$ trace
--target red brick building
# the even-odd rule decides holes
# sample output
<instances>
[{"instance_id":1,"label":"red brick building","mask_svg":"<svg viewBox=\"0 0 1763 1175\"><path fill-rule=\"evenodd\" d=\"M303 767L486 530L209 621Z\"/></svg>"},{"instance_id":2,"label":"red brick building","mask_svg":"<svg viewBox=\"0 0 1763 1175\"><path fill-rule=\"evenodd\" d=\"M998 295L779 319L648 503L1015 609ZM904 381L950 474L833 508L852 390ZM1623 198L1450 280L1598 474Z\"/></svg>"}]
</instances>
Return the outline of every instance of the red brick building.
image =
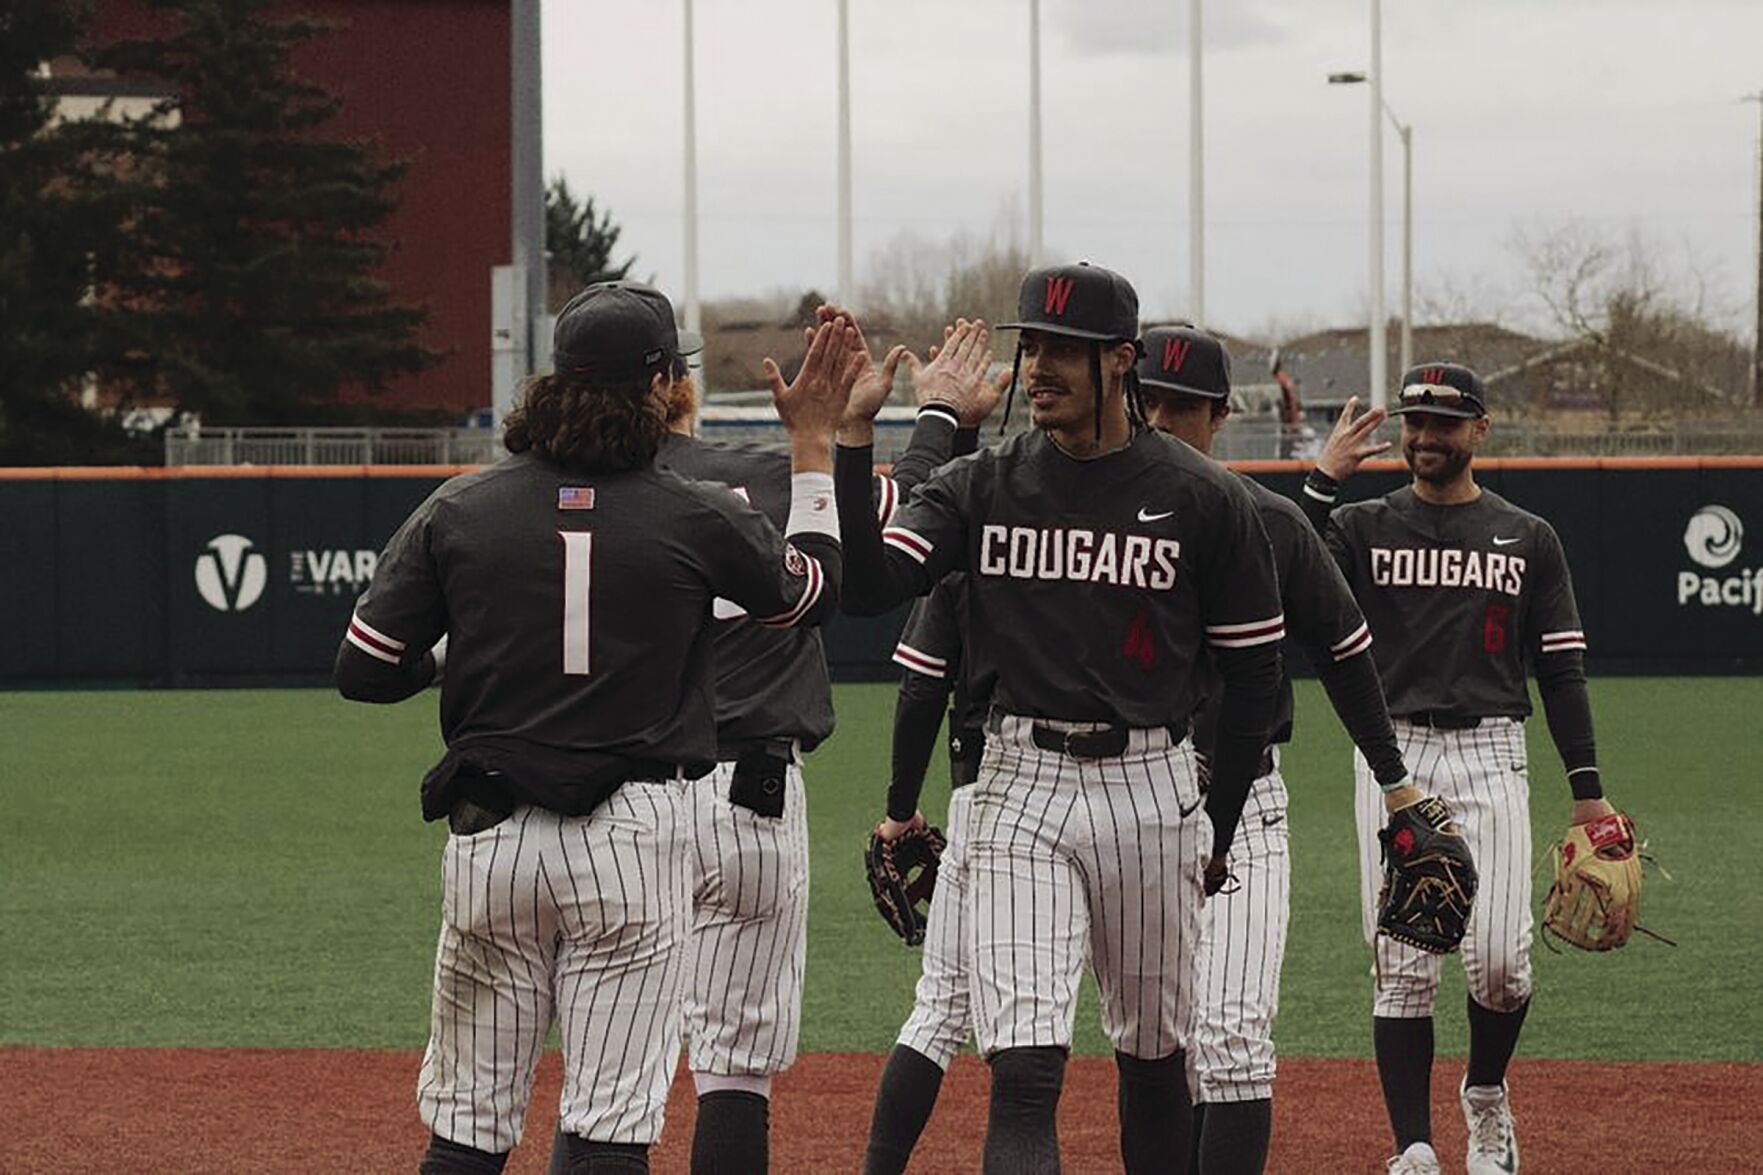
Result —
<instances>
[{"instance_id":1,"label":"red brick building","mask_svg":"<svg viewBox=\"0 0 1763 1175\"><path fill-rule=\"evenodd\" d=\"M301 47L293 61L298 73L342 98L342 108L324 132L331 137L371 140L384 157L408 160L410 167L398 190L399 205L379 233L392 250L381 272L396 302L426 305L429 314L417 340L447 356L436 367L394 382L378 402L401 408L438 408L461 416L491 403L491 270L510 262L511 104L510 0L289 0L272 11L310 15L340 26ZM151 36L164 18L140 0L100 0L90 30L101 41ZM71 79L56 87L63 95L78 95L80 86Z\"/></svg>"}]
</instances>

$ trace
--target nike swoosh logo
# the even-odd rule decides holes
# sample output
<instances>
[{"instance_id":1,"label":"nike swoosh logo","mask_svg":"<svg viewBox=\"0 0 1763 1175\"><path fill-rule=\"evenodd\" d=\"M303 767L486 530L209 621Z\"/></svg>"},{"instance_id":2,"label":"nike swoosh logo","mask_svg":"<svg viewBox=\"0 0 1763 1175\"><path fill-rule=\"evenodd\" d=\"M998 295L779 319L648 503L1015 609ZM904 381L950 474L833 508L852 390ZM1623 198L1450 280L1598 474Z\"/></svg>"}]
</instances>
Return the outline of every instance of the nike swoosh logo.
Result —
<instances>
[{"instance_id":1,"label":"nike swoosh logo","mask_svg":"<svg viewBox=\"0 0 1763 1175\"><path fill-rule=\"evenodd\" d=\"M1263 824L1269 826L1279 823L1284 819L1284 813L1276 813L1263 816Z\"/></svg>"},{"instance_id":2,"label":"nike swoosh logo","mask_svg":"<svg viewBox=\"0 0 1763 1175\"><path fill-rule=\"evenodd\" d=\"M1497 546L1507 546L1519 542L1520 538L1516 537L1506 538L1495 537L1492 541Z\"/></svg>"},{"instance_id":3,"label":"nike swoosh logo","mask_svg":"<svg viewBox=\"0 0 1763 1175\"><path fill-rule=\"evenodd\" d=\"M1137 517L1139 522L1152 522L1168 518L1172 516L1174 512L1173 510L1156 513L1149 513L1146 508L1140 508Z\"/></svg>"}]
</instances>

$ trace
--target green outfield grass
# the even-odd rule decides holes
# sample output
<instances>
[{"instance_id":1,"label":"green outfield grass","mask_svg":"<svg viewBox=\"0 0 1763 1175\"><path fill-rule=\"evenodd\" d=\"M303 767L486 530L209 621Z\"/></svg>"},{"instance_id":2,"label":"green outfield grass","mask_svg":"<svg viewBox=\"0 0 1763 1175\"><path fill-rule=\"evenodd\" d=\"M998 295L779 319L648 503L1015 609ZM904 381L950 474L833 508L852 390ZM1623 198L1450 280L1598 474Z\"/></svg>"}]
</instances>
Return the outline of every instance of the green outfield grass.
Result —
<instances>
[{"instance_id":1,"label":"green outfield grass","mask_svg":"<svg viewBox=\"0 0 1763 1175\"><path fill-rule=\"evenodd\" d=\"M0 693L0 944L0 1044L417 1047L424 1039L439 900L440 829L419 821L416 780L438 753L434 694L394 707L353 706L321 691ZM1749 915L1763 909L1763 805L1754 770L1763 759L1763 679L1601 679L1592 686L1603 764L1613 799L1633 812L1675 880L1649 879L1644 920L1681 942L1675 951L1643 938L1613 956L1537 954L1538 995L1521 1050L1531 1057L1763 1060L1763 1018L1753 997L1763 949ZM888 686L841 686L837 695L840 731L809 763L814 858L804 1050L885 1050L908 1007L918 962L875 918L859 867L859 843L882 803L893 692ZM1291 1055L1367 1055L1370 959L1359 938L1348 746L1313 682L1299 688L1299 737L1286 756L1294 856L1293 919L1277 1038ZM1531 723L1533 811L1539 855L1567 817L1568 793L1542 721ZM1461 1052L1463 983L1454 963L1441 1001L1440 1049ZM1079 1049L1103 1052L1092 999L1079 1012ZM941 815L947 782L937 769L926 812Z\"/></svg>"}]
</instances>

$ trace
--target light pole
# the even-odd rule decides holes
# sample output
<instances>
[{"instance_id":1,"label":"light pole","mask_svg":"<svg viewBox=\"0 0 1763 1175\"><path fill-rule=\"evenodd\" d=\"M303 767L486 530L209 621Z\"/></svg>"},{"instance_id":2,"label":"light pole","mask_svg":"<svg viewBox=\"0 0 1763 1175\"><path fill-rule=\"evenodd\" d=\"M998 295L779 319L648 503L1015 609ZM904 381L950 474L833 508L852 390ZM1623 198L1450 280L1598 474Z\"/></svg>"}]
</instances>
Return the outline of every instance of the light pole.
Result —
<instances>
[{"instance_id":1,"label":"light pole","mask_svg":"<svg viewBox=\"0 0 1763 1175\"><path fill-rule=\"evenodd\" d=\"M852 227L851 170L851 119L850 112L848 0L838 0L838 181L837 204L838 235L837 246L837 297L847 308L855 304Z\"/></svg>"},{"instance_id":2,"label":"light pole","mask_svg":"<svg viewBox=\"0 0 1763 1175\"><path fill-rule=\"evenodd\" d=\"M1190 76L1190 311L1196 324L1204 326L1207 322L1204 293L1204 183L1202 52L1202 0L1189 0L1190 8L1189 50Z\"/></svg>"},{"instance_id":3,"label":"light pole","mask_svg":"<svg viewBox=\"0 0 1763 1175\"><path fill-rule=\"evenodd\" d=\"M1042 203L1040 17L1040 0L1030 0L1030 35L1029 150L1029 261L1031 267L1041 265L1043 245Z\"/></svg>"},{"instance_id":4,"label":"light pole","mask_svg":"<svg viewBox=\"0 0 1763 1175\"><path fill-rule=\"evenodd\" d=\"M1413 364L1412 341L1412 254L1413 232L1412 197L1412 125L1401 121L1379 94L1379 101L1382 112L1398 132L1403 152L1403 240L1400 360L1402 370L1406 371ZM1329 74L1328 81L1332 84L1358 84L1368 81L1367 75L1359 70Z\"/></svg>"},{"instance_id":5,"label":"light pole","mask_svg":"<svg viewBox=\"0 0 1763 1175\"><path fill-rule=\"evenodd\" d=\"M687 330L701 331L698 266L698 209L696 135L694 18L693 0L684 0L684 131L683 138L684 160L684 324Z\"/></svg>"}]
</instances>

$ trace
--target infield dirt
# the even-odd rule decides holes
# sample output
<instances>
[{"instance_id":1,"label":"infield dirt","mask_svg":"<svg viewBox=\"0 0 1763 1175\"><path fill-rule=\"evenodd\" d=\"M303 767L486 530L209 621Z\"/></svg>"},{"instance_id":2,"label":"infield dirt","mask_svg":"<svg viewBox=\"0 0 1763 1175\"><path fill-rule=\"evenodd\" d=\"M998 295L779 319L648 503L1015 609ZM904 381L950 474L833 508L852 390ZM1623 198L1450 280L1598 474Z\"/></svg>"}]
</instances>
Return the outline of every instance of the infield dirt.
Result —
<instances>
[{"instance_id":1,"label":"infield dirt","mask_svg":"<svg viewBox=\"0 0 1763 1175\"><path fill-rule=\"evenodd\" d=\"M407 1051L3 1048L0 1052L0 1170L11 1172L413 1172L426 1142L412 1096L420 1054ZM1763 1065L1711 1063L1619 1063L1519 1060L1511 1081L1526 1172L1751 1171L1763 1155ZM1374 1069L1369 1061L1292 1059L1281 1062L1271 1172L1380 1172L1388 1145ZM773 1172L850 1172L858 1168L881 1056L821 1054L805 1057L778 1082L773 1119ZM1105 1059L1079 1057L1068 1072L1059 1124L1067 1172L1118 1171L1113 1065ZM982 1064L965 1055L954 1065L913 1166L915 1172L969 1172L978 1170L988 1081ZM506 1170L517 1175L543 1172L556 1119L560 1058L551 1052L542 1065L524 1138ZM1435 1138L1448 1170L1460 1169L1465 1134L1454 1093L1462 1062L1444 1059L1435 1075ZM692 1117L689 1081L674 1085L666 1135L651 1156L656 1172L684 1172Z\"/></svg>"}]
</instances>

